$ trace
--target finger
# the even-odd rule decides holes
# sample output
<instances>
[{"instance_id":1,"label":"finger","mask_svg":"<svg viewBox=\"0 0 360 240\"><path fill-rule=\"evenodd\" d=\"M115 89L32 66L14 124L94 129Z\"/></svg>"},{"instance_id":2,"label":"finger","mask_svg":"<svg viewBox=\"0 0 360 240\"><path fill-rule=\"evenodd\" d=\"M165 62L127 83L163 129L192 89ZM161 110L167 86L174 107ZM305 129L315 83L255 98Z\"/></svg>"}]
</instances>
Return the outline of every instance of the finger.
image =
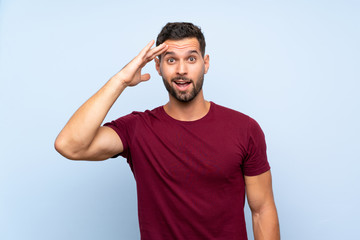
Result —
<instances>
[{"instance_id":1,"label":"finger","mask_svg":"<svg viewBox=\"0 0 360 240\"><path fill-rule=\"evenodd\" d=\"M169 47L167 44L163 43L164 44L160 44L163 45L160 47L160 45L158 46L159 48L154 48L153 50L155 51L151 52L152 57L153 56L157 56L160 55L166 51Z\"/></svg>"},{"instance_id":2,"label":"finger","mask_svg":"<svg viewBox=\"0 0 360 240\"><path fill-rule=\"evenodd\" d=\"M155 41L153 40L152 40L140 51L139 55L144 56L145 56L148 51L150 50L153 45Z\"/></svg>"},{"instance_id":3,"label":"finger","mask_svg":"<svg viewBox=\"0 0 360 240\"><path fill-rule=\"evenodd\" d=\"M152 51L149 51L149 54L153 55L155 55L153 54L158 55L162 53L168 49L168 45L164 43L163 43L158 46L150 50Z\"/></svg>"},{"instance_id":4,"label":"finger","mask_svg":"<svg viewBox=\"0 0 360 240\"><path fill-rule=\"evenodd\" d=\"M150 74L146 73L146 74L141 75L141 81L146 81L150 79Z\"/></svg>"},{"instance_id":5,"label":"finger","mask_svg":"<svg viewBox=\"0 0 360 240\"><path fill-rule=\"evenodd\" d=\"M162 44L158 46L157 47L152 49L147 53L146 58L148 62L152 60L157 56L162 54L163 53L168 49L168 45L164 44Z\"/></svg>"}]
</instances>

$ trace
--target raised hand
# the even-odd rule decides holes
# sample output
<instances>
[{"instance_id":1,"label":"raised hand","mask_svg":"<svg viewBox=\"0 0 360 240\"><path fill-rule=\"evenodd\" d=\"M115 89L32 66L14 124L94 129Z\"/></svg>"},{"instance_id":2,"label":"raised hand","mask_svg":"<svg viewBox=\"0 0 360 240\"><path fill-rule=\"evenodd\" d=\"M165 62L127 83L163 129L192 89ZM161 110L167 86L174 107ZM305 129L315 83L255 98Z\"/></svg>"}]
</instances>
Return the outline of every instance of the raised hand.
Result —
<instances>
[{"instance_id":1,"label":"raised hand","mask_svg":"<svg viewBox=\"0 0 360 240\"><path fill-rule=\"evenodd\" d=\"M140 82L150 80L150 74L141 74L142 68L149 62L153 60L156 56L160 55L168 49L167 44L162 44L156 47L152 48L154 41L152 40L136 57L114 76L96 93L90 98L75 112L58 136L55 142L55 147L59 153L70 159L75 159L100 160L108 158L123 151L123 146L121 140L114 131L106 127L100 127L111 107L127 86L135 86Z\"/></svg>"},{"instance_id":2,"label":"raised hand","mask_svg":"<svg viewBox=\"0 0 360 240\"><path fill-rule=\"evenodd\" d=\"M156 56L160 55L165 52L169 48L165 43L161 44L157 47L151 48L154 43L154 39L147 44L145 48L143 48L139 54L131 61L118 73L115 75L127 86L134 86L143 81L146 81L150 79L150 74L146 73L145 75L141 73L142 68L149 62L153 60Z\"/></svg>"}]
</instances>

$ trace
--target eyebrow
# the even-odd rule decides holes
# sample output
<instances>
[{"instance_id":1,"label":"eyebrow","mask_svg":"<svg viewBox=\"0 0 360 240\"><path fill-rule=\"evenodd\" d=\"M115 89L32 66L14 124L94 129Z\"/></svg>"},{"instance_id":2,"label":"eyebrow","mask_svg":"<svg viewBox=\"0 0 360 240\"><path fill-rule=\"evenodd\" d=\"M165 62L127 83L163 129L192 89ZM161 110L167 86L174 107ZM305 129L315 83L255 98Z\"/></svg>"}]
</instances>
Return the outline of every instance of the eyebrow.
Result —
<instances>
[{"instance_id":1,"label":"eyebrow","mask_svg":"<svg viewBox=\"0 0 360 240\"><path fill-rule=\"evenodd\" d=\"M186 53L190 54L195 53L199 55L200 55L197 50L190 50ZM165 52L164 57L167 55L175 55L175 52L169 51L167 52Z\"/></svg>"}]
</instances>

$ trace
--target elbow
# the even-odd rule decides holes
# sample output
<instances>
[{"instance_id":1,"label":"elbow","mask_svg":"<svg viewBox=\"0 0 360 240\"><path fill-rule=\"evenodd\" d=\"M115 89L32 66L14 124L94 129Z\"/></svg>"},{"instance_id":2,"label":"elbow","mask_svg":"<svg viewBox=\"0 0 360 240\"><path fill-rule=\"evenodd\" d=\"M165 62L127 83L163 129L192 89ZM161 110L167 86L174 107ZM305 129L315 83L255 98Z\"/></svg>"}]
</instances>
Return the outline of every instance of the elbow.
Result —
<instances>
[{"instance_id":1,"label":"elbow","mask_svg":"<svg viewBox=\"0 0 360 240\"><path fill-rule=\"evenodd\" d=\"M250 208L252 216L252 218L254 222L258 222L260 218L261 214L261 211L258 209L256 209Z\"/></svg>"},{"instance_id":2,"label":"elbow","mask_svg":"<svg viewBox=\"0 0 360 240\"><path fill-rule=\"evenodd\" d=\"M72 144L68 141L59 136L58 136L55 141L54 143L54 147L57 152L66 158L70 160L80 160L76 151L75 151L71 148Z\"/></svg>"}]
</instances>

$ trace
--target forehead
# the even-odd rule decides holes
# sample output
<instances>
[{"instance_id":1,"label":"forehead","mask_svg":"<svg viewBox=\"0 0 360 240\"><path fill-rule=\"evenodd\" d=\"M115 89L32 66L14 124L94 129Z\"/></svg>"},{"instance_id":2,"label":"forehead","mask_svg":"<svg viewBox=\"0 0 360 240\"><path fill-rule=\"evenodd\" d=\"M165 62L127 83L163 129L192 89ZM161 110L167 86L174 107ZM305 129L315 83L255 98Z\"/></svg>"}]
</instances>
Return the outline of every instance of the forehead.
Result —
<instances>
[{"instance_id":1,"label":"forehead","mask_svg":"<svg viewBox=\"0 0 360 240\"><path fill-rule=\"evenodd\" d=\"M164 43L169 46L168 47L167 52L178 52L183 50L187 51L188 50L196 50L200 52L200 45L197 39L195 38L184 38L186 39L176 40L166 40Z\"/></svg>"}]
</instances>

